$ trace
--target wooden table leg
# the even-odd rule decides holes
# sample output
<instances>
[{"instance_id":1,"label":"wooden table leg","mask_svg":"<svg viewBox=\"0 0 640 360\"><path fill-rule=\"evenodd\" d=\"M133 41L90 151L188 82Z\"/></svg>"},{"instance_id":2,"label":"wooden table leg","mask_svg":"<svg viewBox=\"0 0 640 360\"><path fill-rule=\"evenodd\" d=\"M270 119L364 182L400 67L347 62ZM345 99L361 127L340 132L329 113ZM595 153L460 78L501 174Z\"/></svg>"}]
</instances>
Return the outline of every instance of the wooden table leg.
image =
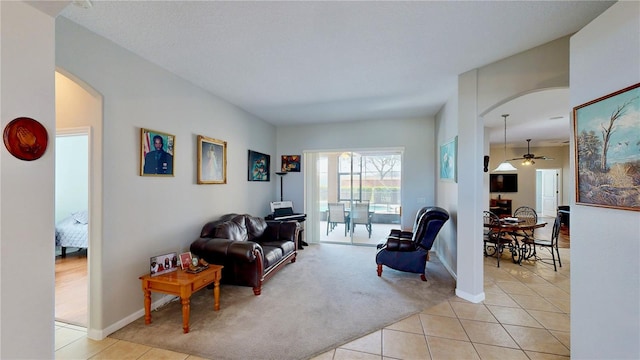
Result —
<instances>
[{"instance_id":1,"label":"wooden table leg","mask_svg":"<svg viewBox=\"0 0 640 360\"><path fill-rule=\"evenodd\" d=\"M145 316L145 324L147 325L151 323L151 313L150 309L151 305L151 291L147 289L143 289L144 295Z\"/></svg>"},{"instance_id":2,"label":"wooden table leg","mask_svg":"<svg viewBox=\"0 0 640 360\"><path fill-rule=\"evenodd\" d=\"M218 311L220 308L219 295L220 297L220 290L219 286L220 282L218 278L217 280L214 281L214 292L213 290L214 296L214 311Z\"/></svg>"},{"instance_id":3,"label":"wooden table leg","mask_svg":"<svg viewBox=\"0 0 640 360\"><path fill-rule=\"evenodd\" d=\"M183 333L188 333L189 331L190 306L190 300L188 297L185 297L181 298L182 307L183 325Z\"/></svg>"}]
</instances>

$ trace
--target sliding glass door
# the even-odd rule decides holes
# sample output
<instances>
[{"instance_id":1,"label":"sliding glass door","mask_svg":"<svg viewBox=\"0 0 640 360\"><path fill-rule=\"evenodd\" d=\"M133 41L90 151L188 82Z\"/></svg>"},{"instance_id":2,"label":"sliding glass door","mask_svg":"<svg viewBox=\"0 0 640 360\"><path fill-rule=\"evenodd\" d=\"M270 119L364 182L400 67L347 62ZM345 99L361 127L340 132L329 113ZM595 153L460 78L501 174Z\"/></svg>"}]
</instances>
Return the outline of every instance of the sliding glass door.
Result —
<instances>
[{"instance_id":1,"label":"sliding glass door","mask_svg":"<svg viewBox=\"0 0 640 360\"><path fill-rule=\"evenodd\" d=\"M305 210L308 216L306 225L307 241L364 245L375 246L389 233L390 228L399 228L401 205L401 171L402 153L400 149L382 149L378 150L355 150L312 152L305 152L305 162L310 165L305 173Z\"/></svg>"}]
</instances>

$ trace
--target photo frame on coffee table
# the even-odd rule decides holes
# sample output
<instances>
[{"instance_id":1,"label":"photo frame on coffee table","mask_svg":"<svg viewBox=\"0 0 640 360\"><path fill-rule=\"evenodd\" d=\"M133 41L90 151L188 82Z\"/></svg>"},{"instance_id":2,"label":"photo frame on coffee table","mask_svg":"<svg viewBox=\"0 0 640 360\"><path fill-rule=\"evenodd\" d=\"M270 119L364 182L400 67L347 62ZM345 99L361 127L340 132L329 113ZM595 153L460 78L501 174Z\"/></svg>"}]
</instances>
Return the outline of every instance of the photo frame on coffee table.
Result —
<instances>
[{"instance_id":1,"label":"photo frame on coffee table","mask_svg":"<svg viewBox=\"0 0 640 360\"><path fill-rule=\"evenodd\" d=\"M192 256L190 252L180 253L180 265L182 270L188 269L192 262Z\"/></svg>"},{"instance_id":2,"label":"photo frame on coffee table","mask_svg":"<svg viewBox=\"0 0 640 360\"><path fill-rule=\"evenodd\" d=\"M156 276L172 272L178 270L178 260L177 253L171 253L150 257L150 265L151 277Z\"/></svg>"}]
</instances>

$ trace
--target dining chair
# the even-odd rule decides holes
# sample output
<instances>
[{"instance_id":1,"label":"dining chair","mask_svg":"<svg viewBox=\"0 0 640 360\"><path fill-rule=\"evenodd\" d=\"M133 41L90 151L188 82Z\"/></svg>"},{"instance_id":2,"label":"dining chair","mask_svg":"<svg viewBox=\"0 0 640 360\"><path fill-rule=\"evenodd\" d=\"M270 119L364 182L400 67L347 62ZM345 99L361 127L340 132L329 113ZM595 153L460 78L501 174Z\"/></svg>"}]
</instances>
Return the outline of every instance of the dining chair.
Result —
<instances>
[{"instance_id":1,"label":"dining chair","mask_svg":"<svg viewBox=\"0 0 640 360\"><path fill-rule=\"evenodd\" d=\"M533 246L533 255L536 261L540 261L544 263L550 264L552 263L554 267L554 271L557 271L556 260L561 268L562 266L558 246L558 241L562 218L561 219L561 215L557 215L555 219L550 239L538 239L540 238L525 239L523 243ZM551 259L547 258L542 258L537 254L536 247L543 249L547 249L551 255Z\"/></svg>"},{"instance_id":2,"label":"dining chair","mask_svg":"<svg viewBox=\"0 0 640 360\"><path fill-rule=\"evenodd\" d=\"M505 248L509 248L510 252L513 247L513 241L500 227L500 218L495 213L488 211L483 211L484 231L484 235L483 239L484 243L484 257L496 255L497 261L497 267L500 267L500 259ZM514 255L512 251L512 258Z\"/></svg>"},{"instance_id":3,"label":"dining chair","mask_svg":"<svg viewBox=\"0 0 640 360\"><path fill-rule=\"evenodd\" d=\"M371 238L372 229L371 224L372 214L369 213L369 202L363 202L361 203L354 203L350 213L351 223L351 232L353 233L357 224L365 225L369 238Z\"/></svg>"},{"instance_id":4,"label":"dining chair","mask_svg":"<svg viewBox=\"0 0 640 360\"><path fill-rule=\"evenodd\" d=\"M345 237L349 228L349 216L346 215L345 210L345 203L329 203L328 206L327 229L327 236L329 232L334 230L337 224L343 223L345 228L344 233Z\"/></svg>"},{"instance_id":5,"label":"dining chair","mask_svg":"<svg viewBox=\"0 0 640 360\"><path fill-rule=\"evenodd\" d=\"M517 218L522 223L529 225L535 225L538 219L537 212L532 207L526 206L520 206L513 212L513 217ZM517 236L533 238L534 236L534 229L529 230L520 230L522 231L512 233L512 235Z\"/></svg>"}]
</instances>

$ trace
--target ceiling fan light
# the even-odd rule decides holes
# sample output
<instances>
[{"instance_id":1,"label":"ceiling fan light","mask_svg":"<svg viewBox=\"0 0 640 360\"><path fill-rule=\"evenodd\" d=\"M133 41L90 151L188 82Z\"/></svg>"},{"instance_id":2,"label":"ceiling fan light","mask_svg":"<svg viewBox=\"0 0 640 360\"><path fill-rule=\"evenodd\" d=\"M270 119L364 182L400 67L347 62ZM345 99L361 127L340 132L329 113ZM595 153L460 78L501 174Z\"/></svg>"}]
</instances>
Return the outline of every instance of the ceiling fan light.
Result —
<instances>
[{"instance_id":1,"label":"ceiling fan light","mask_svg":"<svg viewBox=\"0 0 640 360\"><path fill-rule=\"evenodd\" d=\"M517 170L517 168L516 168L510 163L506 161L504 162L499 164L498 167L493 170L495 172L518 171Z\"/></svg>"},{"instance_id":2,"label":"ceiling fan light","mask_svg":"<svg viewBox=\"0 0 640 360\"><path fill-rule=\"evenodd\" d=\"M526 165L526 166L535 164L535 161L531 159L525 159L522 163L522 165Z\"/></svg>"}]
</instances>

